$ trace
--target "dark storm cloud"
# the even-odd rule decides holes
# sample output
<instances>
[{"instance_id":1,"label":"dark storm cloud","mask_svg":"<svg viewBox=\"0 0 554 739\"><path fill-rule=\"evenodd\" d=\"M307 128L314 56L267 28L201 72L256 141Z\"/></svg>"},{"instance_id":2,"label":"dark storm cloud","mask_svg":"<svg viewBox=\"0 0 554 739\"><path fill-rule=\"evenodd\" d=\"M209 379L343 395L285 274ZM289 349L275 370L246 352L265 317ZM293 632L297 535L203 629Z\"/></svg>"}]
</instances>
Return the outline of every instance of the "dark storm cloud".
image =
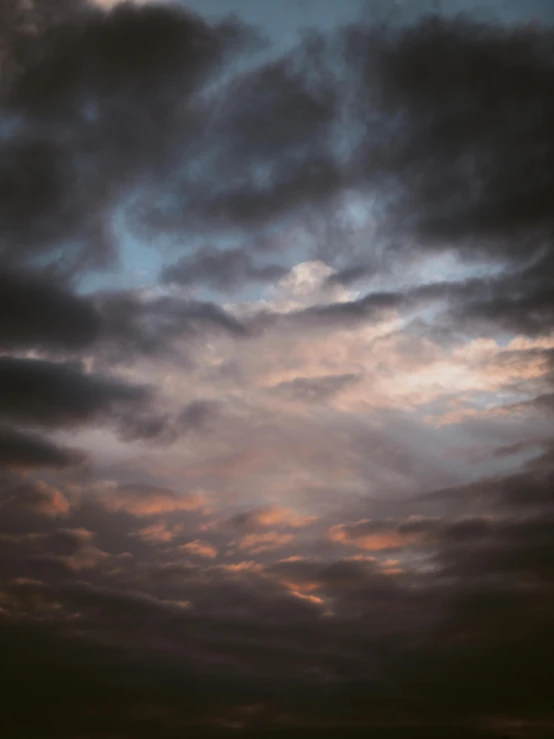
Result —
<instances>
[{"instance_id":1,"label":"dark storm cloud","mask_svg":"<svg viewBox=\"0 0 554 739\"><path fill-rule=\"evenodd\" d=\"M66 288L58 284L51 278L26 273L4 272L0 274L0 346L5 349L37 347L49 349L82 349L91 344L100 332L100 318L90 302L73 294Z\"/></svg>"},{"instance_id":2,"label":"dark storm cloud","mask_svg":"<svg viewBox=\"0 0 554 739\"><path fill-rule=\"evenodd\" d=\"M541 249L552 235L551 191L549 159L553 157L551 93L554 73L553 32L548 28L503 27L481 24L461 16L451 20L430 17L399 33L379 34L375 29L368 37L353 31L349 40L352 45L354 62L365 73L368 86L375 86L375 95L361 101L361 105L375 103L397 117L399 127L393 131L392 146L381 153L367 146L378 172L391 175L402 194L395 216L402 215L401 225L429 240L459 244L470 253L479 247L499 256L528 260L530 248Z\"/></svg>"},{"instance_id":3,"label":"dark storm cloud","mask_svg":"<svg viewBox=\"0 0 554 739\"><path fill-rule=\"evenodd\" d=\"M168 350L175 341L214 330L224 331L238 335L243 332L240 323L216 304L172 297L149 298L137 292L123 291L84 296L78 294L48 271L0 271L0 348L11 350L35 348L52 353L63 351L75 354L87 350L95 354L110 346L117 346L123 356L127 351L127 360L137 354Z\"/></svg>"},{"instance_id":4,"label":"dark storm cloud","mask_svg":"<svg viewBox=\"0 0 554 739\"><path fill-rule=\"evenodd\" d=\"M0 254L12 267L0 280L0 340L3 348L88 351L96 374L59 358L0 357L0 413L11 422L64 430L108 418L127 439L167 440L210 427L219 406L201 399L168 414L157 407L149 390L110 377L105 365L146 356L167 358L170 347L222 332L228 337L248 337L250 328L213 303L125 292L78 298L60 278L104 261L113 253L112 210L125 194L147 193L132 214L158 230L224 227L257 228L278 217L328 202L346 183L384 194L382 237L403 235L398 255L455 247L464 259L485 254L505 267L501 277L370 294L360 299L296 311L285 326L342 325L449 299L452 325L480 320L537 335L552 327L551 299L553 64L551 29L493 27L465 19L420 21L406 29L350 29L343 37L344 89L329 70L325 44L313 40L292 56L256 70L193 102L208 72L243 35L232 23L214 30L176 9L124 6L110 13L61 0L24 8L17 2L2 5L3 76L0 157ZM391 518L328 520L330 540L300 560L294 531L286 537L282 560L266 564L225 559L228 529L256 532L296 523L278 509L247 511L214 528L221 557L203 566L190 561L200 525L214 515L199 497L142 483L109 487L96 501L71 498L70 484L56 486L79 456L40 437L2 424L0 431L0 535L2 576L0 595L1 686L14 736L176 736L221 722L248 727L364 726L363 732L404 722L409 726L444 723L440 736L453 736L458 723L480 726L529 719L552 723L554 541L552 447L548 438L520 471L389 504L400 511ZM166 279L227 289L270 276L249 251L201 252L167 269ZM276 391L319 403L356 378L341 374L282 383ZM344 99L360 140L346 165L334 149L338 112ZM39 257L56 269L31 275L12 266ZM369 432L348 451L373 464L366 450L375 440ZM8 468L60 467L44 480ZM336 281L347 283L365 275L364 266L341 270ZM546 391L531 407L551 410L552 396ZM498 360L526 362L537 355L524 352ZM278 319L263 315L252 320L252 330ZM145 540L147 526L170 536ZM419 466L410 460L410 474L417 479ZM166 174L167 192L156 187Z\"/></svg>"},{"instance_id":5,"label":"dark storm cloud","mask_svg":"<svg viewBox=\"0 0 554 739\"><path fill-rule=\"evenodd\" d=\"M144 643L144 637L166 627L177 650L172 657L168 651L162 657L140 647L135 657L124 647L107 647L77 638L71 646L57 628L44 625L39 632L32 623L7 626L2 630L3 644L11 644L9 651L11 677L9 682L3 678L3 684L14 696L23 688L34 700L35 716L18 722L19 728L32 733L42 722L55 730L57 736L71 736L85 720L92 733L117 732L119 736L147 736L153 731L160 736L175 736L187 729L200 732L214 726L236 707L268 697L269 690L247 677L237 682L231 674L216 676L210 668L198 671L174 658L189 650L195 663L195 640L200 645L215 632L215 624L207 620L179 614L179 609L150 598L77 587L53 592L39 587L21 586L14 594L17 600L32 602L47 612L53 597L67 603L72 603L81 610L88 624L100 616L96 635L101 635L105 627L104 617L110 612L110 621L118 621L123 629L124 622L131 617L138 630L133 627L131 640L138 639L137 644ZM48 707L53 693L64 696L71 708L54 716ZM231 664L235 663L232 642L248 638L239 624L231 626L229 649ZM25 676L35 659L37 648L43 656L39 666ZM97 703L93 716L88 707L92 695ZM139 614L143 624L142 629L133 616Z\"/></svg>"},{"instance_id":6,"label":"dark storm cloud","mask_svg":"<svg viewBox=\"0 0 554 739\"><path fill-rule=\"evenodd\" d=\"M158 736L196 723L206 728L215 717L243 716L246 726L285 728L278 716L286 712L292 727L303 723L334 727L391 725L401 712L406 726L425 724L455 726L458 722L478 726L490 716L549 718L552 640L550 623L551 595L544 587L554 574L552 554L552 520L532 515L372 521L358 525L359 534L373 535L391 531L426 535L426 568L389 573L375 559L295 558L256 567L201 566L176 560L177 551L164 542L149 548L149 556L107 558L86 507L59 526L51 517L50 528L0 541L13 555L9 581L3 582L1 635L10 640L13 666L25 664L26 680L46 669L58 690L78 703L82 717L91 705L91 679L104 699L94 702L98 726L90 724L92 733L116 725L114 716L126 705L122 732L135 730L134 716L151 709ZM48 697L36 690L35 707L46 720L71 736L70 714L53 714ZM46 647L50 633L57 643L53 653L28 651L29 639ZM259 702L266 706L258 714L240 713L240 707ZM187 709L191 683L196 686L194 714ZM9 688L17 693L23 686L14 671ZM151 677L143 691L140 664ZM119 665L116 684L110 683L114 664ZM515 477L496 482L505 490ZM113 513L115 526L124 526L119 513ZM141 500L148 506L147 490L139 490Z\"/></svg>"},{"instance_id":7,"label":"dark storm cloud","mask_svg":"<svg viewBox=\"0 0 554 739\"><path fill-rule=\"evenodd\" d=\"M206 285L220 290L231 291L238 289L248 282L271 282L280 278L287 272L286 268L277 264L258 264L253 256L243 249L232 249L224 251L206 247L189 257L184 257L175 264L165 268L162 275L163 282L174 283L185 286Z\"/></svg>"},{"instance_id":8,"label":"dark storm cloud","mask_svg":"<svg viewBox=\"0 0 554 739\"><path fill-rule=\"evenodd\" d=\"M345 187L360 187L382 203L376 212L383 235L403 236L407 249L416 241L421 249L439 249L455 245L465 258L488 256L524 264L534 255L539 259L551 242L553 225L550 208L553 109L550 103L553 80L552 30L548 27L496 26L461 16L448 19L428 16L407 27L360 25L344 32L339 44L313 39L288 57L229 86L218 114L226 123L214 126L221 152L206 171L220 183L221 192L203 190L200 180L183 179L181 191L168 192L169 204L160 207L158 224L163 227L164 206L168 225L206 213L216 223L261 225L275 216L325 201ZM348 153L338 157L336 133L341 128ZM347 265L344 277L350 279L352 267ZM188 195L194 183L200 188Z\"/></svg>"},{"instance_id":9,"label":"dark storm cloud","mask_svg":"<svg viewBox=\"0 0 554 739\"><path fill-rule=\"evenodd\" d=\"M74 241L95 239L98 254L111 247L109 214L124 192L136 193L150 181L146 200L138 202L132 216L144 217L155 230L191 230L218 225L263 225L277 215L322 202L347 187L360 187L384 197L378 220L385 231L402 231L409 249L414 237L428 249L455 244L466 257L486 253L501 260L525 261L549 245L553 226L549 207L551 142L552 32L547 28L496 27L464 18L424 18L407 27L359 25L330 42L312 36L287 57L249 71L218 89L218 97L191 104L190 92L200 90L208 72L249 34L230 23L214 29L175 8L122 6L108 13L81 5L74 11L58 3L55 33L47 20L37 24L44 31L22 45L35 51L18 66L7 95L7 115L23 119L6 140L6 233L27 244L23 256L33 244L61 245L70 231ZM240 249L189 257L166 271L166 277L187 283L196 278L227 289L246 279L266 279L277 265L258 265ZM349 142L346 154L338 155L339 130ZM343 269L346 281L356 277L350 264ZM161 169L166 173L167 192L156 174Z\"/></svg>"},{"instance_id":10,"label":"dark storm cloud","mask_svg":"<svg viewBox=\"0 0 554 739\"><path fill-rule=\"evenodd\" d=\"M54 361L86 350L93 364L129 360L139 355L167 349L173 341L213 326L239 332L240 326L215 305L159 299L145 306L128 295L83 297L73 292L75 282L90 270L118 258L113 231L115 208L142 183L161 174L174 158L176 148L184 155L192 133L202 130L200 108L191 101L211 71L252 36L241 25L225 21L215 28L177 7L121 5L108 12L90 3L55 0L34 4L9 0L1 6L2 75L0 94L0 256L5 266L0 276L0 346L7 351L26 349L47 352L48 359L28 359L5 355L0 360L0 414L11 422L61 429L110 419L126 438L170 439L202 425L203 408L191 407L173 416L157 410L151 391L99 374L86 373L78 362ZM76 452L59 448L54 442L2 426L2 465L64 467L81 459Z\"/></svg>"},{"instance_id":11,"label":"dark storm cloud","mask_svg":"<svg viewBox=\"0 0 554 739\"><path fill-rule=\"evenodd\" d=\"M512 261L510 255L506 256L505 269L500 275L481 279L474 279L463 285L453 285L449 295L452 304L447 313L447 317L453 326L467 329L472 327L492 333L496 329L533 336L538 336L551 330L554 319L554 307L552 303L550 287L552 263L551 246L538 253L530 265L519 266Z\"/></svg>"},{"instance_id":12,"label":"dark storm cloud","mask_svg":"<svg viewBox=\"0 0 554 739\"><path fill-rule=\"evenodd\" d=\"M518 581L529 584L554 581L554 520L551 515L544 515L539 518L529 517L518 519L499 519L475 518L445 526L439 535L444 544L440 556L443 567L442 574L447 576L454 575L462 578L465 584L475 579L500 578L511 578L514 583Z\"/></svg>"},{"instance_id":13,"label":"dark storm cloud","mask_svg":"<svg viewBox=\"0 0 554 739\"><path fill-rule=\"evenodd\" d=\"M191 197L191 214L209 213L213 223L248 226L266 223L278 214L290 214L305 206L322 205L346 187L356 187L377 198L376 222L392 261L431 251L454 248L463 260L491 259L505 269L502 275L459 286L443 286L445 298L456 300L451 320L465 326L487 325L539 335L553 326L550 290L553 239L551 162L553 155L554 31L549 27L498 26L461 16L448 19L428 16L407 27L361 25L344 32L339 47L319 41L279 63L246 80L247 89L231 86L226 110L235 111L225 122L234 169L243 168L246 184L232 177L219 196ZM322 311L330 321L338 314L373 315L377 295L351 304L308 310L309 315ZM349 282L367 274L367 266L341 268L335 280ZM338 125L349 142L350 152L339 161L333 141ZM339 73L329 71L338 47L348 73L342 85ZM227 171L223 152L210 174ZM177 194L180 211L186 219L188 210L184 197ZM250 163L264 172L260 186ZM252 97L260 84L262 92L259 103ZM240 145L242 135L250 144L244 152ZM302 118L291 115L307 106ZM226 137L218 137L224 152ZM340 250L330 258L341 260Z\"/></svg>"},{"instance_id":14,"label":"dark storm cloud","mask_svg":"<svg viewBox=\"0 0 554 739\"><path fill-rule=\"evenodd\" d=\"M0 357L0 414L17 422L49 427L69 427L87 422L104 413L114 413L122 406L143 404L148 397L148 390L142 387L129 385L107 378L85 373L78 364L9 357Z\"/></svg>"},{"instance_id":15,"label":"dark storm cloud","mask_svg":"<svg viewBox=\"0 0 554 739\"><path fill-rule=\"evenodd\" d=\"M159 398L151 387L135 385L103 375L87 373L78 362L54 362L43 360L6 357L0 357L0 414L12 422L53 429L66 429L89 424L111 422L125 440L139 439L170 443L190 431L203 429L217 413L217 404L206 401L194 401L175 413L162 412L158 408ZM33 445L38 458L50 459L50 464L69 464L76 459L72 453L59 449L48 441L22 435L17 432L10 432L11 445L15 453L19 447L23 459L27 447L30 461Z\"/></svg>"},{"instance_id":16,"label":"dark storm cloud","mask_svg":"<svg viewBox=\"0 0 554 739\"><path fill-rule=\"evenodd\" d=\"M392 238L398 258L414 249L423 252L454 247L463 260L494 260L506 270L500 277L483 280L455 311L455 318L467 326L487 323L511 330L539 334L552 328L552 302L550 296L554 226L552 211L554 144L553 134L554 32L550 26L514 26L479 23L464 15L448 19L430 16L407 28L349 29L345 51L366 93L357 97L355 118L367 119L366 137L358 153L360 182L365 180L375 192L386 196L380 222L384 238Z\"/></svg>"},{"instance_id":17,"label":"dark storm cloud","mask_svg":"<svg viewBox=\"0 0 554 739\"><path fill-rule=\"evenodd\" d=\"M513 473L480 479L465 485L436 490L416 498L418 511L427 515L468 517L469 516L482 517L489 514L501 518L532 518L542 514L550 516L554 506L554 460L552 440L547 438L543 443L535 443L535 454ZM520 450L512 447L512 453ZM504 448L505 453L509 453L509 448Z\"/></svg>"},{"instance_id":18,"label":"dark storm cloud","mask_svg":"<svg viewBox=\"0 0 554 739\"><path fill-rule=\"evenodd\" d=\"M80 657L57 686L67 691L80 672L84 682L95 673L84 651L93 646L102 659L97 683L108 690L107 664L119 664L120 681L112 690L118 706L125 694L129 700L126 722L146 699L131 676L141 664L148 664L155 684L166 686L153 703L164 710L157 714L158 732L169 731L174 722L185 725L193 720L181 701L186 700L188 679L196 681L201 709L198 717L203 726L220 711L229 711L255 696L254 683L262 684L261 696L272 710L262 713L262 726L280 726L276 715L287 711L293 726L307 719L311 725L390 724L401 709L407 726L420 721L451 725L463 720L477 725L490 709L510 716L512 700L524 713L526 704L537 715L548 715L548 696L544 688L549 672L544 657L551 652L544 612L549 602L543 590L528 590L523 598L511 567L501 569L504 580L485 590L474 579L480 576L474 564L468 578L464 552L447 541L437 561L444 560L443 581L436 572L428 578L393 578L379 572L376 564L343 560L327 563L311 560L283 562L267 567L262 576L253 573L231 576L214 567L207 572L189 566L168 579L163 568L152 567L152 578L140 581L147 594L125 587L106 572L106 585L54 580L51 584L15 579L3 589L3 602L8 611L19 614L19 625L31 629L26 638L11 637L14 659L21 660L30 635L44 639L52 628L58 637L57 660L48 661L49 668L58 676L59 655L77 649ZM61 530L32 540L34 546L44 547L59 557L71 557L83 549L83 540ZM332 599L334 617L320 618L320 607L287 595L281 583ZM472 535L451 534L456 542L487 536L487 522L474 522ZM480 664L495 656L509 671L491 682L492 671ZM526 533L511 545L513 563L530 540ZM527 656L541 649L543 657L535 666L525 670ZM90 698L79 682L74 696L86 707ZM452 557L459 566L459 584L453 585ZM217 686L227 687L228 703L221 700ZM506 663L505 643L512 644L511 659ZM24 662L37 668L36 657L28 655ZM367 702L367 695L378 695L377 703ZM490 558L481 576L487 580ZM2 631L6 635L10 622L5 622ZM40 618L40 630L31 625ZM39 706L47 707L37 696Z\"/></svg>"},{"instance_id":19,"label":"dark storm cloud","mask_svg":"<svg viewBox=\"0 0 554 739\"><path fill-rule=\"evenodd\" d=\"M13 428L0 424L0 467L35 468L46 467L61 468L77 464L84 460L84 455L78 451L61 447L50 441L35 434L29 434Z\"/></svg>"},{"instance_id":20,"label":"dark storm cloud","mask_svg":"<svg viewBox=\"0 0 554 739\"><path fill-rule=\"evenodd\" d=\"M247 92L231 85L229 102L222 109L232 111L219 138L223 152L209 172L225 183L225 135L230 136L233 168L241 167L248 182L230 178L219 196L197 194L187 201L183 194L173 193L183 219L203 213L230 226L263 224L278 214L289 214L306 205L322 204L346 187L359 187L378 198L377 223L384 240L391 239L391 258L403 259L412 249L422 252L454 247L464 260L489 258L508 268L505 275L475 284L466 309L462 302L455 314L458 320L479 321L536 334L549 329L552 323L549 283L552 272L551 252L554 229L551 206L554 110L551 103L554 80L553 30L547 26L523 27L492 25L460 16L452 18L426 17L405 28L365 25L345 31L341 57L349 73L341 89L340 76L329 73L333 46L320 42L259 73L259 80L247 78ZM340 124L347 139L355 131L359 132L350 141L350 155L338 160L332 137ZM366 274L367 266L347 266L341 270L336 280L349 282ZM250 162L264 173L260 186ZM244 152L239 143L243 134L250 145ZM308 106L302 118L291 114ZM201 266L190 260L191 274ZM252 96L260 87L260 103ZM166 221L171 224L171 206Z\"/></svg>"},{"instance_id":21,"label":"dark storm cloud","mask_svg":"<svg viewBox=\"0 0 554 739\"><path fill-rule=\"evenodd\" d=\"M322 590L330 595L339 596L341 592L374 586L386 588L394 587L390 578L380 573L375 563L351 560L338 560L330 562L322 562L315 559L306 558L297 560L286 560L269 565L264 571L270 575L299 587L318 585L318 591Z\"/></svg>"},{"instance_id":22,"label":"dark storm cloud","mask_svg":"<svg viewBox=\"0 0 554 739\"><path fill-rule=\"evenodd\" d=\"M180 230L195 227L211 229L264 227L280 215L304 209L316 200L329 198L339 190L345 179L333 152L333 133L337 117L337 104L340 92L325 53L325 40L312 37L286 57L269 62L232 80L213 104L206 136L201 142L205 152L198 166L182 168L144 209L145 222L154 229L165 228Z\"/></svg>"},{"instance_id":23,"label":"dark storm cloud","mask_svg":"<svg viewBox=\"0 0 554 739\"><path fill-rule=\"evenodd\" d=\"M203 109L183 106L183 96L197 89L229 43L245 36L238 27L208 28L201 20L172 9L122 7L108 13L82 6L69 15L68 5L51 5L58 10L55 33L44 19L38 25L44 31L26 45L35 49L9 86L6 113L27 122L12 126L5 145L6 233L26 244L23 257L34 244L64 245L63 228L77 241L96 239L95 252L112 249L108 214L126 189L138 191L165 160L169 192L149 192L149 220L157 229L194 228L202 223L255 224L339 193L343 185L368 187L386 196L387 207L380 212L381 227L403 231L408 247L415 237L427 248L455 244L467 258L485 252L496 259L526 262L534 255L539 260L534 279L529 265L525 293L500 281L495 291L469 306L470 313L508 322L510 310L516 321L550 322L548 296L543 283L552 228L549 209L548 157L552 155L549 95L552 73L550 30L497 27L461 18L420 20L407 28L363 27L345 32L348 48L341 56L350 74L342 81L330 63L338 46L313 37L286 59L272 62L223 86L221 100ZM246 280L276 278L281 268L278 264L259 264L240 248L228 252L202 251L166 269L165 278L189 284L199 280L221 289L234 289ZM340 166L335 150L337 126L349 127L365 133ZM346 282L365 274L366 267L344 267ZM56 252L57 266L78 266L67 254ZM345 100L355 100L346 119L341 117ZM10 175L30 178L16 187ZM58 144L60 130L67 143ZM187 160L190 142L196 147ZM140 217L142 204L133 212Z\"/></svg>"},{"instance_id":24,"label":"dark storm cloud","mask_svg":"<svg viewBox=\"0 0 554 739\"><path fill-rule=\"evenodd\" d=\"M91 264L98 265L115 256L111 217L120 198L138 185L140 181L162 171L177 150L187 149L192 131L198 133L198 122L189 98L226 54L249 36L243 28L228 22L212 29L199 18L176 7L120 5L109 13L86 3L53 2L27 5L13 1L5 12L2 117L3 135L0 147L0 223L3 235L0 250L5 260L24 261L49 252L58 271L70 272Z\"/></svg>"},{"instance_id":25,"label":"dark storm cloud","mask_svg":"<svg viewBox=\"0 0 554 739\"><path fill-rule=\"evenodd\" d=\"M240 322L216 304L173 297L148 297L137 292L123 291L82 296L57 281L49 273L7 272L0 274L0 346L9 350L36 348L54 355L58 352L68 352L75 356L84 351L90 352L93 358L107 352L113 352L112 360L119 351L119 359L124 362L141 355L171 352L173 345L181 339L189 339L220 331L239 336L246 333Z\"/></svg>"},{"instance_id":26,"label":"dark storm cloud","mask_svg":"<svg viewBox=\"0 0 554 739\"><path fill-rule=\"evenodd\" d=\"M110 360L128 361L133 358L143 355L161 355L172 351L175 343L182 339L191 340L202 337L211 331L216 333L221 332L239 338L246 335L245 327L223 308L214 303L189 300L168 296L146 298L135 292L126 291L96 295L95 302L103 323L102 341L98 350L99 356L107 355Z\"/></svg>"}]
</instances>

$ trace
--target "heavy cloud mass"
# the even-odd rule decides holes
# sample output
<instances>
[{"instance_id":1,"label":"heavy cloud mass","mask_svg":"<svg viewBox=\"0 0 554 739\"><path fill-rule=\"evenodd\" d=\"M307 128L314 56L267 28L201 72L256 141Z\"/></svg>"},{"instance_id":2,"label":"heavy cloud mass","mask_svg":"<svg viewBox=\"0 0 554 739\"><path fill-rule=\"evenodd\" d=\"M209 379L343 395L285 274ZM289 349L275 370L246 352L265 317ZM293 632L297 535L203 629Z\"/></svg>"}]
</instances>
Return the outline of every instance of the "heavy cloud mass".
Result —
<instances>
[{"instance_id":1,"label":"heavy cloud mass","mask_svg":"<svg viewBox=\"0 0 554 739\"><path fill-rule=\"evenodd\" d=\"M546 2L491 2L485 10L466 0L437 3L282 0L282 5L228 1L6 0L0 6L0 634L3 719L9 736L101 739L216 735L537 738L554 735L554 546L554 168L554 15Z\"/></svg>"}]
</instances>

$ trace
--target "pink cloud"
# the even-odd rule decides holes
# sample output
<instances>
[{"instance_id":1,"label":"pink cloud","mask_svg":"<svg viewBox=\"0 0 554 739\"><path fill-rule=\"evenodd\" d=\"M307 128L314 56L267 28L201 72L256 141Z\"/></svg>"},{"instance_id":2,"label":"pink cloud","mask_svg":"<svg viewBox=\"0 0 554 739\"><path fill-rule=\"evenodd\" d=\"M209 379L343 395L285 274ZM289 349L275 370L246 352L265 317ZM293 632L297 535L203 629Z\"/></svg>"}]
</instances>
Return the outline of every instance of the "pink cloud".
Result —
<instances>
[{"instance_id":1,"label":"pink cloud","mask_svg":"<svg viewBox=\"0 0 554 739\"><path fill-rule=\"evenodd\" d=\"M217 565L217 569L229 574L235 574L245 572L258 572L262 570L262 566L258 563L252 560L247 560L236 563L224 565Z\"/></svg>"},{"instance_id":2,"label":"pink cloud","mask_svg":"<svg viewBox=\"0 0 554 739\"><path fill-rule=\"evenodd\" d=\"M28 484L24 484L16 490L16 494L18 503L26 508L33 510L38 513L48 516L62 516L68 513L70 509L70 502L61 491L40 480Z\"/></svg>"},{"instance_id":3,"label":"pink cloud","mask_svg":"<svg viewBox=\"0 0 554 739\"><path fill-rule=\"evenodd\" d=\"M191 511L200 509L207 502L203 495L196 493L180 493L174 490L143 485L124 485L110 490L101 494L101 500L109 511L125 511L139 517L145 517L179 511Z\"/></svg>"},{"instance_id":4,"label":"pink cloud","mask_svg":"<svg viewBox=\"0 0 554 739\"><path fill-rule=\"evenodd\" d=\"M306 526L313 522L318 517L312 516L302 516L296 513L292 509L276 506L269 506L269 507L261 509L255 513L254 520L261 526L288 526L297 528Z\"/></svg>"},{"instance_id":5,"label":"pink cloud","mask_svg":"<svg viewBox=\"0 0 554 739\"><path fill-rule=\"evenodd\" d=\"M424 526L398 526L393 523L372 522L371 520L363 520L350 524L338 524L329 529L329 538L334 542L357 547L367 551L379 551L401 549L421 541L427 534Z\"/></svg>"},{"instance_id":6,"label":"pink cloud","mask_svg":"<svg viewBox=\"0 0 554 739\"><path fill-rule=\"evenodd\" d=\"M182 532L182 526L176 525L169 528L165 522L157 522L140 529L132 534L132 535L152 543L162 543L171 541Z\"/></svg>"},{"instance_id":7,"label":"pink cloud","mask_svg":"<svg viewBox=\"0 0 554 739\"><path fill-rule=\"evenodd\" d=\"M238 542L237 548L241 551L248 551L252 554L276 549L280 548L291 542L294 538L289 534L281 534L274 531L256 534L248 534L241 538Z\"/></svg>"},{"instance_id":8,"label":"pink cloud","mask_svg":"<svg viewBox=\"0 0 554 739\"><path fill-rule=\"evenodd\" d=\"M58 561L74 571L78 571L95 568L112 557L104 551L93 545L94 533L84 528L67 528L58 530L56 536L68 537L66 538L73 543L75 550L71 555L59 555L49 557L54 561Z\"/></svg>"},{"instance_id":9,"label":"pink cloud","mask_svg":"<svg viewBox=\"0 0 554 739\"><path fill-rule=\"evenodd\" d=\"M199 528L204 531L234 529L238 528L244 531L255 532L261 529L276 528L299 528L306 527L318 520L317 516L300 515L292 509L280 506L265 506L244 511L223 519L209 521Z\"/></svg>"},{"instance_id":10,"label":"pink cloud","mask_svg":"<svg viewBox=\"0 0 554 739\"><path fill-rule=\"evenodd\" d=\"M202 558L211 559L216 558L219 552L217 548L209 543L209 542L198 539L193 541L192 541L178 547L179 551L183 551Z\"/></svg>"}]
</instances>

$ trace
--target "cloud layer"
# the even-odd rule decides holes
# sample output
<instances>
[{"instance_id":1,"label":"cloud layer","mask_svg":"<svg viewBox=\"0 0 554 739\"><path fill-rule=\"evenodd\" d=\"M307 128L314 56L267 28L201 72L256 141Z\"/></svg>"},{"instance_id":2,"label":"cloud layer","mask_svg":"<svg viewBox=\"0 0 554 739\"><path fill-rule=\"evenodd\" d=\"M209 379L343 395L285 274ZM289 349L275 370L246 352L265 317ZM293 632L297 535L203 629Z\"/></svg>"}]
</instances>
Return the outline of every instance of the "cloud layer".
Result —
<instances>
[{"instance_id":1,"label":"cloud layer","mask_svg":"<svg viewBox=\"0 0 554 739\"><path fill-rule=\"evenodd\" d=\"M485 21L470 8L400 7L395 15L366 3L357 23L300 35L295 46L279 54L241 12L216 22L164 3L11 2L0 10L0 632L5 721L14 737L172 737L210 732L303 736L332 734L539 738L552 732L554 528L553 406L554 306L551 295L553 256L554 32L546 14L527 24L507 15Z\"/></svg>"}]
</instances>

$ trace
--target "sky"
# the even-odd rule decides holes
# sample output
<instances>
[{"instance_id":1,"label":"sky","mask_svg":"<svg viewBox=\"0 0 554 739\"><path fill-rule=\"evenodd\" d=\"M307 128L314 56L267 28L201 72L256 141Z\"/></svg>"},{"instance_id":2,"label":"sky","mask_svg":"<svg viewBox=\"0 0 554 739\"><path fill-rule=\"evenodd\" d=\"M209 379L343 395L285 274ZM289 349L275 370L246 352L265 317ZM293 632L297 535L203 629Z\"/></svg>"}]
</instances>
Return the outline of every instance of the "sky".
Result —
<instances>
[{"instance_id":1,"label":"sky","mask_svg":"<svg viewBox=\"0 0 554 739\"><path fill-rule=\"evenodd\" d=\"M554 735L554 299L554 5L550 2L323 0L190 0L176 4L87 0L4 0L0 5L0 625L2 721L13 738L124 739L211 736L538 739Z\"/></svg>"}]
</instances>

